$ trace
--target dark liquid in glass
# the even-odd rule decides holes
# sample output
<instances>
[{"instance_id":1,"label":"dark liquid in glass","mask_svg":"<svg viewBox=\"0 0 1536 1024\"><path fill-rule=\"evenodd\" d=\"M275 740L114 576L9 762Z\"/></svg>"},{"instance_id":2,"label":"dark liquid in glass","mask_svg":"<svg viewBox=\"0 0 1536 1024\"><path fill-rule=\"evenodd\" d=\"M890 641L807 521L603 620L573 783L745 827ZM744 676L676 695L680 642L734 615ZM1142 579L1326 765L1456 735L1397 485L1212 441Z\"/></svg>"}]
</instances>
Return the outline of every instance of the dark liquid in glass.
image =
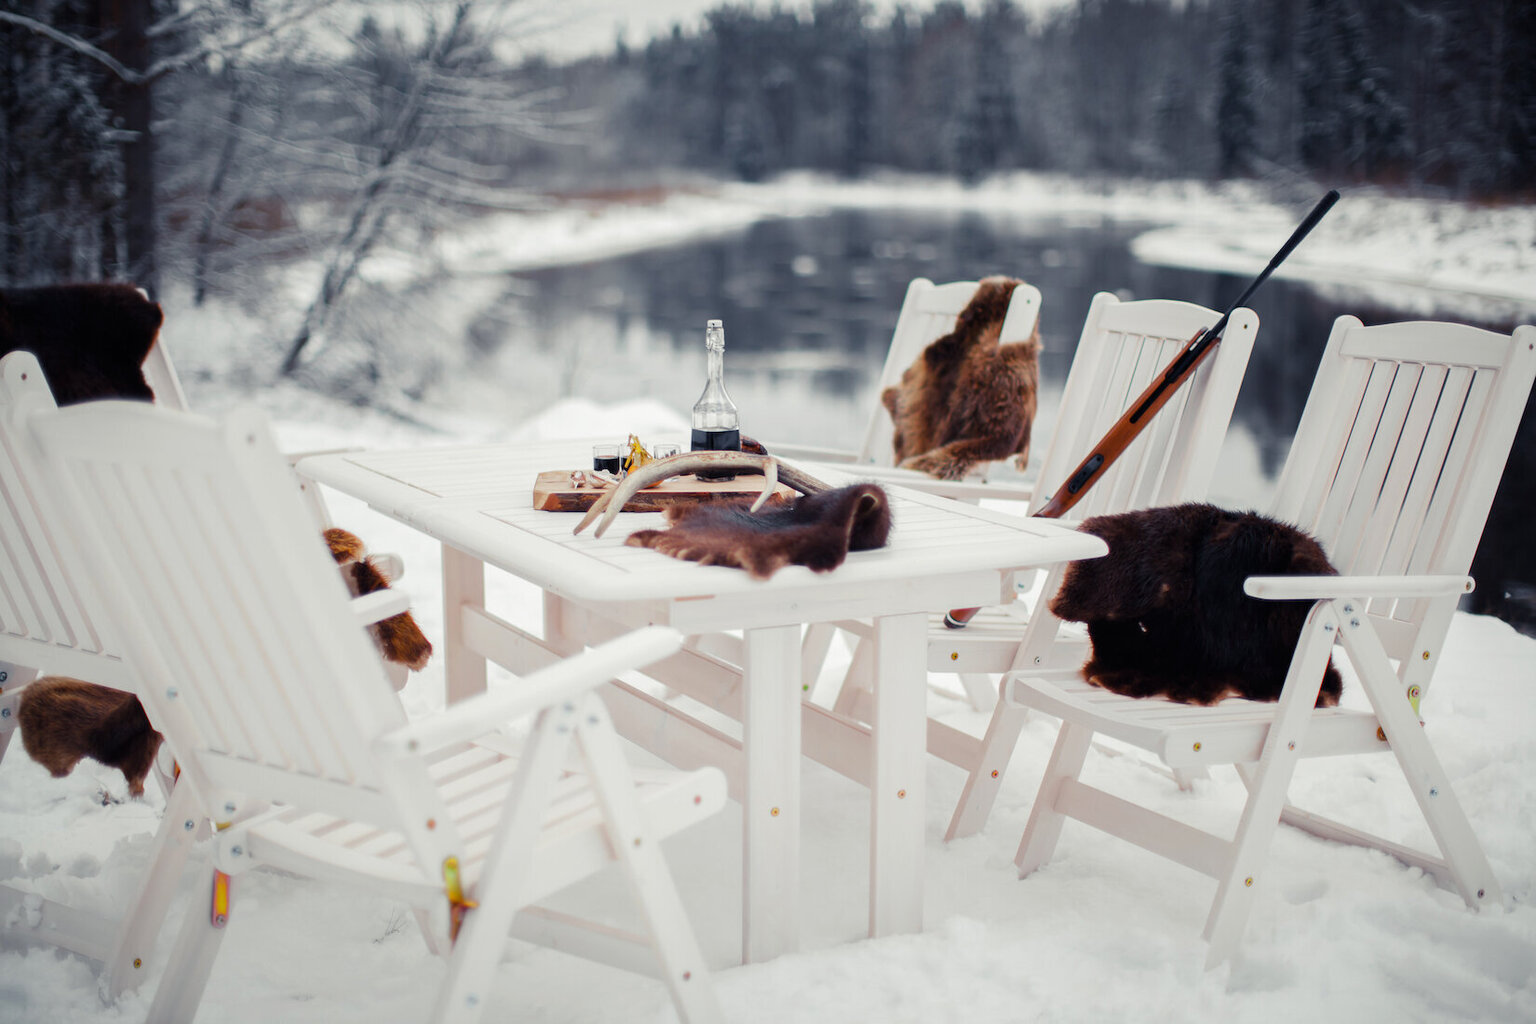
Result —
<instances>
[{"instance_id":1,"label":"dark liquid in glass","mask_svg":"<svg viewBox=\"0 0 1536 1024\"><path fill-rule=\"evenodd\" d=\"M616 475L621 471L621 458L617 456L603 458L593 457L593 469L596 471L604 471Z\"/></svg>"},{"instance_id":2,"label":"dark liquid in glass","mask_svg":"<svg viewBox=\"0 0 1536 1024\"><path fill-rule=\"evenodd\" d=\"M691 451L740 451L740 429L709 430L694 428L691 434ZM703 471L696 474L697 478L703 480L733 480L737 474L731 469L721 471Z\"/></svg>"}]
</instances>

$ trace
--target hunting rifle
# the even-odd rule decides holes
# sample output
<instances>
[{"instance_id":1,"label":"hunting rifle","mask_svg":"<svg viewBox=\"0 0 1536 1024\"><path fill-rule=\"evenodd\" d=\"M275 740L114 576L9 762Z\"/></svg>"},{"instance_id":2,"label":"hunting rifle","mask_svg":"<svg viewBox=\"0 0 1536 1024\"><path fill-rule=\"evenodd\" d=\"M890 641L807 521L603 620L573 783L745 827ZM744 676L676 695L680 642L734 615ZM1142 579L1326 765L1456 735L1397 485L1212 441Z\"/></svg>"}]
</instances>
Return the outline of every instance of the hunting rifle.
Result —
<instances>
[{"instance_id":1,"label":"hunting rifle","mask_svg":"<svg viewBox=\"0 0 1536 1024\"><path fill-rule=\"evenodd\" d=\"M1072 508L1136 438L1147 424L1185 382L1191 378L1201 362L1215 349L1232 313L1242 306L1311 231L1339 198L1337 190L1329 190L1296 229L1264 269L1212 327L1198 331L1175 358L1110 429L1035 517L1058 518ZM964 628L980 608L953 609L945 615L944 624L951 629Z\"/></svg>"}]
</instances>

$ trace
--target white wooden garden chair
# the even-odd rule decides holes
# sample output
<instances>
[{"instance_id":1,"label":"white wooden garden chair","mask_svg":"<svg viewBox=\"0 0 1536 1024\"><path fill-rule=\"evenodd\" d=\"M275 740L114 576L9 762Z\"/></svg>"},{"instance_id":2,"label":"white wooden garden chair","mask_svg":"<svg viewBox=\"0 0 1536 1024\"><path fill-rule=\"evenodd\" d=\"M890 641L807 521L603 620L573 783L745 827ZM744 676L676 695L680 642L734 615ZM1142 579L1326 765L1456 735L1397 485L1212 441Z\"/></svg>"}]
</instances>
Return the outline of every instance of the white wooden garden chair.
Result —
<instances>
[{"instance_id":1,"label":"white wooden garden chair","mask_svg":"<svg viewBox=\"0 0 1536 1024\"><path fill-rule=\"evenodd\" d=\"M1086 684L1076 672L1022 668L1005 679L1007 700L1060 717L1063 723L1017 854L1021 877L1051 858L1065 818L1075 818L1216 878L1217 889L1205 926L1210 965L1228 958L1237 945L1256 892L1261 891L1273 831L1283 821L1335 841L1376 847L1435 876L1474 908L1501 902L1500 888L1420 721L1421 706L1459 597L1473 586L1467 574L1536 372L1536 327L1519 327L1511 337L1459 325L1421 322L1366 327L1348 315L1336 321L1280 480L1272 516L1311 532L1327 550L1340 577L1250 577L1244 588L1253 599L1313 601L1278 703L1230 699L1210 707L1122 697ZM1250 794L1230 840L1199 830L1086 784L1078 777L1095 734L1151 751L1172 768L1234 763ZM1297 808L1286 797L1298 758L1388 751L1395 757L1440 849L1428 855ZM1336 643L1346 652L1369 702L1369 710L1313 709L1325 666Z\"/></svg>"},{"instance_id":2,"label":"white wooden garden chair","mask_svg":"<svg viewBox=\"0 0 1536 1024\"><path fill-rule=\"evenodd\" d=\"M26 685L43 674L69 676L137 694L139 688L132 670L110 638L110 617L104 615L73 541L57 514L50 511L39 458L18 426L20 416L55 403L36 357L21 350L0 357L0 583L0 760L6 756L16 731L17 713ZM110 917L41 896L33 885L0 884L0 926L13 937L59 946L103 963L102 988L111 998L135 986L145 972L190 845L210 830L192 811L188 794L171 793L171 744L163 745L156 769L168 802L142 883L128 910L120 917ZM143 371L160 407L185 411L186 397L162 338L144 359ZM329 523L317 488L292 474L289 485L301 491L312 508L317 529ZM403 571L397 556L381 555L381 569L393 580ZM404 665L384 663L397 690L407 681Z\"/></svg>"},{"instance_id":3,"label":"white wooden garden chair","mask_svg":"<svg viewBox=\"0 0 1536 1024\"><path fill-rule=\"evenodd\" d=\"M973 500L984 497L1026 501L1029 494L1021 473L1013 467L1011 458L980 464L963 481L945 481L917 471L896 469L893 464L893 423L879 398L886 388L898 385L904 372L932 342L954 330L956 318L973 297L980 282L960 281L937 285L924 277L910 281L882 372L874 390L871 412L860 447L855 450L769 443L770 453L790 459L829 462L860 471L873 479L894 482L944 496ZM1041 302L1039 289L1022 282L1013 290L998 342L1008 344L1028 340L1036 329Z\"/></svg>"},{"instance_id":4,"label":"white wooden garden chair","mask_svg":"<svg viewBox=\"0 0 1536 1024\"><path fill-rule=\"evenodd\" d=\"M1187 302L1154 299L1126 302L1100 292L1091 303L1064 391L1057 423L1043 450L1039 479L1043 485L1028 500L1029 513L1044 505L1114 423L1197 331L1218 321L1218 312ZM1260 324L1251 309L1235 310L1215 352L1071 512L1074 519L1201 499L1206 495ZM1043 604L1058 586L1063 567L1048 574L1036 612L1026 615L1022 602L980 612L963 631L944 628L941 613L931 617L929 633L929 672L958 674L973 707L985 711L997 704L996 676L1019 664L1081 664L1085 641L1080 632L1063 636ZM929 751L973 773L973 783L962 802L970 817L951 823L950 836L974 832L984 821L1001 774L975 779L982 748L974 737L936 721L929 722ZM858 638L850 667L831 704L839 713L867 721L873 651L865 623L843 623L843 627ZM1021 728L1023 716L1001 711L992 731Z\"/></svg>"},{"instance_id":5,"label":"white wooden garden chair","mask_svg":"<svg viewBox=\"0 0 1536 1024\"><path fill-rule=\"evenodd\" d=\"M234 908L231 878L260 865L324 880L350 881L413 906L433 948L450 959L434 1020L478 1020L515 916L529 931L557 935L563 949L631 965L647 945L684 1021L712 1021L720 1017L708 975L661 854L659 840L721 808L725 781L715 768L634 782L596 688L616 674L676 651L682 638L670 629L649 628L528 675L518 685L468 698L439 716L408 723L354 608L402 609L405 596L386 590L351 601L259 415L239 412L223 423L124 402L35 412L28 423L48 461L50 481L99 570L100 589L140 678L156 680L140 698L181 759L181 782L218 827L209 904L191 909L149 1013L154 1022L192 1019ZM529 905L616 862L621 865L644 911L649 933L639 937L608 928L584 934L569 917L541 916ZM528 741L516 745L498 728L531 717Z\"/></svg>"},{"instance_id":6,"label":"white wooden garden chair","mask_svg":"<svg viewBox=\"0 0 1536 1024\"><path fill-rule=\"evenodd\" d=\"M0 757L15 733L17 710L26 685L42 672L72 676L131 692L138 692L137 677L113 638L112 623L94 589L94 572L88 572L72 534L54 509L44 478L45 465L22 426L25 415L55 406L36 358L30 352L12 352L0 358ZM103 963L102 988L111 998L136 985L145 971L190 846L209 832L185 787L168 787L167 807L154 837L145 876L124 915L116 918L42 896L35 885L0 882L0 926L9 937L59 946Z\"/></svg>"}]
</instances>

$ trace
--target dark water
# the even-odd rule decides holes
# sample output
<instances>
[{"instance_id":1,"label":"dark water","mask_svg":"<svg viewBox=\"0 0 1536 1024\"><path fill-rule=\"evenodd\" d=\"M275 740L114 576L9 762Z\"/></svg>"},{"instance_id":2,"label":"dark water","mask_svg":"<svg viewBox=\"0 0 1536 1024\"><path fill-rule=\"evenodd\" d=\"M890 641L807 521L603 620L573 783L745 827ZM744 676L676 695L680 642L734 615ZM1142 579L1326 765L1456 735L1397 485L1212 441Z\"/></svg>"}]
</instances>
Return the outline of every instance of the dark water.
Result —
<instances>
[{"instance_id":1,"label":"dark water","mask_svg":"<svg viewBox=\"0 0 1536 1024\"><path fill-rule=\"evenodd\" d=\"M1153 266L1135 260L1127 244L1140 229L1122 222L1013 220L988 215L845 211L820 217L762 222L738 234L599 262L517 275L505 300L475 335L489 360L511 373L529 344L561 364L560 391L610 401L647 395L686 415L704 381L703 329L706 318L723 318L727 330L726 381L742 413L743 432L762 439L856 448L875 401L874 388L908 280L921 276L940 282L1005 273L1028 280L1042 290L1042 412L1036 435L1049 436L1053 391L1058 397L1093 293L1115 291L1124 299L1168 297L1225 310L1250 282L1247 277ZM1308 286L1272 278L1251 301L1262 326L1238 402L1212 499L1230 507L1265 508L1300 416L1333 320L1348 312L1370 324L1426 317L1424 310L1391 309L1334 286L1326 297ZM1536 416L1528 405L1472 571L1479 585L1464 607L1497 615L1536 635ZM1433 316L1506 331L1515 325L1443 310Z\"/></svg>"}]
</instances>

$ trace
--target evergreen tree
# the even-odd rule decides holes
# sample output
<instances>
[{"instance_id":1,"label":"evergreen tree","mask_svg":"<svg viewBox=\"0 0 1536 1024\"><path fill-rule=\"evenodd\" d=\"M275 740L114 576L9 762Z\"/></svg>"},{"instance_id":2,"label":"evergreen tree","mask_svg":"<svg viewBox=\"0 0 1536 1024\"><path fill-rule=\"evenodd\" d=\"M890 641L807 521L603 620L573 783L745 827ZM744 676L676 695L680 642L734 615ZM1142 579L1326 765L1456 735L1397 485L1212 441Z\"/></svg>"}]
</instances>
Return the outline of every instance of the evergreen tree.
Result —
<instances>
[{"instance_id":1,"label":"evergreen tree","mask_svg":"<svg viewBox=\"0 0 1536 1024\"><path fill-rule=\"evenodd\" d=\"M1217 114L1218 174L1223 177L1246 174L1252 170L1252 160L1257 147L1258 118L1254 95L1254 80L1257 70L1247 28L1247 14L1240 0L1232 0L1222 15Z\"/></svg>"}]
</instances>

